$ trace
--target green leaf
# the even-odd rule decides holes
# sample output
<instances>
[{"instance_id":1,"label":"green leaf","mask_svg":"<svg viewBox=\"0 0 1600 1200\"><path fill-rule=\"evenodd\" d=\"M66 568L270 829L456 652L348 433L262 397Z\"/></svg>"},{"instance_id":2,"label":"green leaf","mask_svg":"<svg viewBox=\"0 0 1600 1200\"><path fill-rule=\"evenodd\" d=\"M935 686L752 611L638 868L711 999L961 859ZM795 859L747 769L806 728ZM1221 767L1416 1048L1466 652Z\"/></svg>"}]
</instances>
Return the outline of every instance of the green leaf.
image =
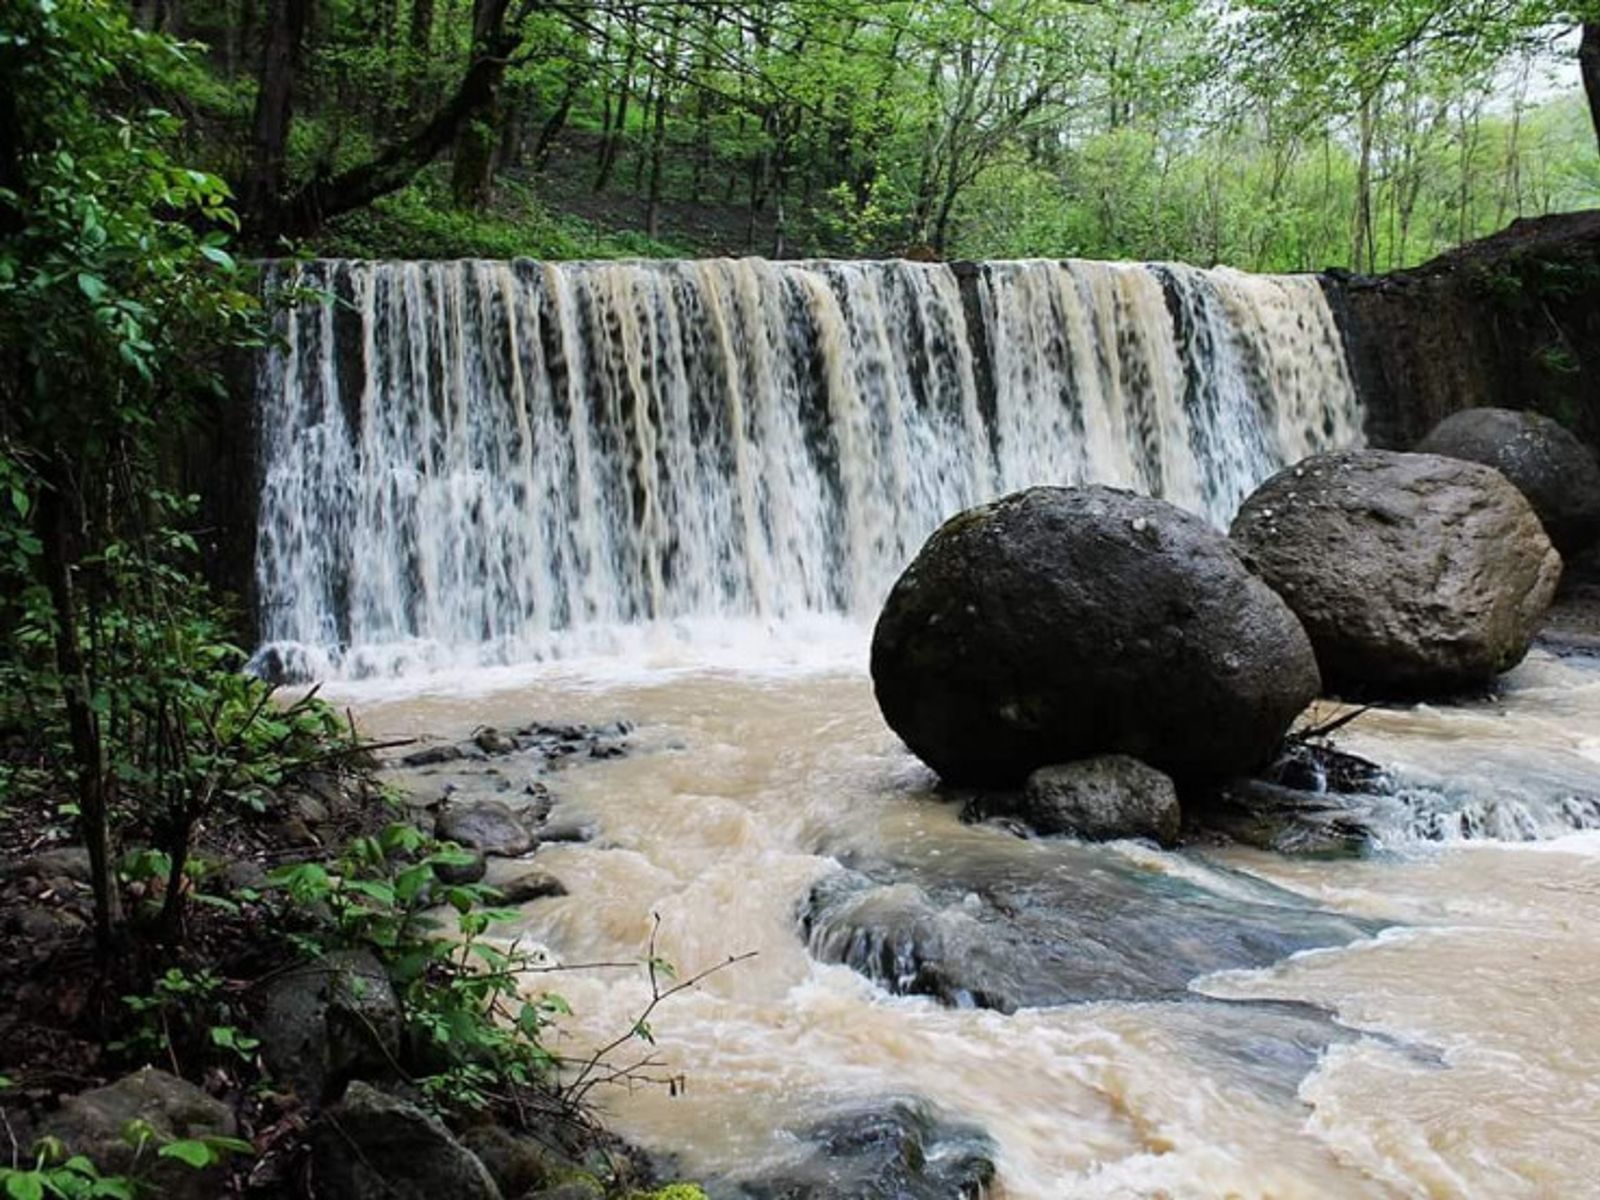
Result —
<instances>
[{"instance_id":1,"label":"green leaf","mask_svg":"<svg viewBox=\"0 0 1600 1200\"><path fill-rule=\"evenodd\" d=\"M87 273L79 273L76 278L80 291L93 303L100 303L107 291L104 281L97 276Z\"/></svg>"},{"instance_id":2,"label":"green leaf","mask_svg":"<svg viewBox=\"0 0 1600 1200\"><path fill-rule=\"evenodd\" d=\"M158 1157L176 1159L196 1169L202 1169L215 1163L219 1157L216 1151L204 1141L193 1139L185 1139L167 1143L158 1150Z\"/></svg>"},{"instance_id":3,"label":"green leaf","mask_svg":"<svg viewBox=\"0 0 1600 1200\"><path fill-rule=\"evenodd\" d=\"M41 1200L44 1195L44 1187L41 1175L37 1172L18 1173L7 1175L5 1180L6 1194L11 1200Z\"/></svg>"},{"instance_id":4,"label":"green leaf","mask_svg":"<svg viewBox=\"0 0 1600 1200\"><path fill-rule=\"evenodd\" d=\"M202 255L207 259L228 271L236 271L236 263L232 256L218 246L212 245L204 245L199 248Z\"/></svg>"}]
</instances>

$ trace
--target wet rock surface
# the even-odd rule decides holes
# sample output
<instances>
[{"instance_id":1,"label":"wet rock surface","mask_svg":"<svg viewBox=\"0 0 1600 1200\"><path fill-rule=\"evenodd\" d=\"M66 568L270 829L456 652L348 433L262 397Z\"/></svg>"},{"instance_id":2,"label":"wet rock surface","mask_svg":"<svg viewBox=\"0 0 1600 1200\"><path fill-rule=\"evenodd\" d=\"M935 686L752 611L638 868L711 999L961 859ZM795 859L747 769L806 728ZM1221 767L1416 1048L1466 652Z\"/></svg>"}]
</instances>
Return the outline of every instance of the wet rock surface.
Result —
<instances>
[{"instance_id":1,"label":"wet rock surface","mask_svg":"<svg viewBox=\"0 0 1600 1200\"><path fill-rule=\"evenodd\" d=\"M1170 777L1128 756L1115 755L1041 768L1028 777L1015 815L1040 835L1066 834L1092 841L1144 836L1166 844L1176 840L1182 823L1176 787Z\"/></svg>"},{"instance_id":2,"label":"wet rock surface","mask_svg":"<svg viewBox=\"0 0 1600 1200\"><path fill-rule=\"evenodd\" d=\"M339 1104L325 1113L312 1135L312 1164L321 1197L337 1200L503 1200L503 1194L481 1160L458 1142L440 1121L410 1103L357 1081Z\"/></svg>"},{"instance_id":3,"label":"wet rock surface","mask_svg":"<svg viewBox=\"0 0 1600 1200\"><path fill-rule=\"evenodd\" d=\"M458 742L427 746L410 752L398 759L401 767L434 767L463 761L478 762L524 755L540 768L547 771L566 765L568 761L605 760L627 754L632 727L628 722L618 721L603 725L536 721L508 733L492 727L481 727L469 738Z\"/></svg>"},{"instance_id":4,"label":"wet rock surface","mask_svg":"<svg viewBox=\"0 0 1600 1200\"><path fill-rule=\"evenodd\" d=\"M793 1166L761 1179L708 1184L711 1200L978 1200L994 1179L993 1146L980 1130L944 1120L924 1103L898 1099L840 1111L812 1125L794 1130L803 1147Z\"/></svg>"},{"instance_id":5,"label":"wet rock surface","mask_svg":"<svg viewBox=\"0 0 1600 1200\"><path fill-rule=\"evenodd\" d=\"M524 805L517 808L497 799L469 799L458 803L453 799L447 800L435 823L435 836L444 841L454 842L465 848L500 857L517 857L532 851L538 843L537 830L546 813L538 805Z\"/></svg>"},{"instance_id":6,"label":"wet rock surface","mask_svg":"<svg viewBox=\"0 0 1600 1200\"><path fill-rule=\"evenodd\" d=\"M1040 767L1109 752L1132 755L1176 777L1224 777L1249 771L1268 759L1290 723L1319 690L1316 665L1303 629L1281 599L1245 570L1228 541L1203 521L1162 502L1107 488L1037 488L961 514L937 531L894 587L878 622L872 644L872 675L883 716L913 751L951 783L1014 787Z\"/></svg>"},{"instance_id":7,"label":"wet rock surface","mask_svg":"<svg viewBox=\"0 0 1600 1200\"><path fill-rule=\"evenodd\" d=\"M502 904L517 905L540 899L560 897L568 894L565 885L557 878L545 871L518 863L492 864L484 881L498 893Z\"/></svg>"},{"instance_id":8,"label":"wet rock surface","mask_svg":"<svg viewBox=\"0 0 1600 1200\"><path fill-rule=\"evenodd\" d=\"M1287 855L1318 857L1357 855L1418 843L1480 840L1533 841L1600 827L1600 780L1585 759L1547 756L1536 766L1523 758L1506 758L1495 770L1494 781L1478 776L1385 767L1321 740L1292 740L1274 764L1255 778L1233 781L1186 797L1184 838L1201 844L1219 839ZM1479 755L1501 757L1485 746Z\"/></svg>"},{"instance_id":9,"label":"wet rock surface","mask_svg":"<svg viewBox=\"0 0 1600 1200\"><path fill-rule=\"evenodd\" d=\"M442 840L456 843L472 856L469 862L435 868L442 881L450 885L486 881L506 892L508 904L566 894L563 885L546 874L515 866L499 868L499 861L525 859L546 842L585 842L595 836L595 825L577 814L558 810L556 798L543 780L573 766L616 758L629 752L632 725L619 721L601 725L535 722L510 732L482 726L464 741L425 747L400 757L389 772L413 818Z\"/></svg>"},{"instance_id":10,"label":"wet rock surface","mask_svg":"<svg viewBox=\"0 0 1600 1200\"><path fill-rule=\"evenodd\" d=\"M1557 421L1536 412L1487 407L1466 410L1444 419L1414 448L1418 451L1485 464L1501 472L1529 500L1557 549L1565 556L1582 551L1600 539L1600 464L1588 447Z\"/></svg>"},{"instance_id":11,"label":"wet rock surface","mask_svg":"<svg viewBox=\"0 0 1600 1200\"><path fill-rule=\"evenodd\" d=\"M1285 599L1309 633L1326 686L1340 694L1368 697L1446 695L1484 685L1522 660L1556 591L1563 565L1528 501L1496 471L1478 464L1437 456L1368 450L1321 454L1277 474L1247 499L1232 526L1232 535L1253 570Z\"/></svg>"},{"instance_id":12,"label":"wet rock surface","mask_svg":"<svg viewBox=\"0 0 1600 1200\"><path fill-rule=\"evenodd\" d=\"M370 952L336 951L283 974L270 983L263 1001L259 1029L264 1062L274 1078L293 1087L298 1094L312 1104L331 1099L356 1072L389 1074L400 1048L401 1009L386 971Z\"/></svg>"},{"instance_id":13,"label":"wet rock surface","mask_svg":"<svg viewBox=\"0 0 1600 1200\"><path fill-rule=\"evenodd\" d=\"M960 854L857 861L813 886L799 918L812 953L823 961L847 964L895 994L930 996L953 1007L981 1007L1006 1011L1087 1001L1183 999L1196 977L1219 969L1263 966L1308 948L1342 944L1373 934L1381 925L1311 908L1302 898L1255 881L1241 882L1226 896L1173 875L1153 872L1104 848L1057 840L1025 842L976 830Z\"/></svg>"},{"instance_id":14,"label":"wet rock surface","mask_svg":"<svg viewBox=\"0 0 1600 1200\"><path fill-rule=\"evenodd\" d=\"M134 1120L146 1121L160 1138L175 1139L234 1136L238 1128L231 1108L196 1086L163 1071L147 1067L112 1084L73 1096L38 1132L57 1138L75 1153L85 1155L109 1175L129 1172L140 1152L124 1137L125 1128ZM217 1164L200 1171L169 1158L150 1164L151 1194L174 1200L213 1200L225 1190L228 1171Z\"/></svg>"}]
</instances>

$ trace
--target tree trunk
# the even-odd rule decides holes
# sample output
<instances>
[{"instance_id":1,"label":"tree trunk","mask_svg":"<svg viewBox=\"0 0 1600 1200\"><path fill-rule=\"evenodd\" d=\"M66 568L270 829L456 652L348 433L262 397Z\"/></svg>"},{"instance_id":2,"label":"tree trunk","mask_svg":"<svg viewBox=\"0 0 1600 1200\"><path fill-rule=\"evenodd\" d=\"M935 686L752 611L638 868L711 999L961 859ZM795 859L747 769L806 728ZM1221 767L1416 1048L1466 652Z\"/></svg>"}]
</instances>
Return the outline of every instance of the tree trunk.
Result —
<instances>
[{"instance_id":1,"label":"tree trunk","mask_svg":"<svg viewBox=\"0 0 1600 1200\"><path fill-rule=\"evenodd\" d=\"M529 99L524 88L513 88L505 105L500 127L499 141L495 156L494 171L498 173L520 167L525 147L525 128Z\"/></svg>"},{"instance_id":2,"label":"tree trunk","mask_svg":"<svg viewBox=\"0 0 1600 1200\"><path fill-rule=\"evenodd\" d=\"M1580 71L1597 140L1600 144L1600 22L1584 22L1579 52Z\"/></svg>"},{"instance_id":3,"label":"tree trunk","mask_svg":"<svg viewBox=\"0 0 1600 1200\"><path fill-rule=\"evenodd\" d=\"M1373 103L1371 97L1365 97L1362 102L1359 114L1359 136L1356 207L1352 243L1352 267L1356 272L1373 270L1375 253L1372 243L1371 183L1374 134Z\"/></svg>"},{"instance_id":4,"label":"tree trunk","mask_svg":"<svg viewBox=\"0 0 1600 1200\"><path fill-rule=\"evenodd\" d=\"M659 235L662 192L667 101L664 81L658 84L654 117L654 124L650 155L650 170L646 230L648 237L655 238Z\"/></svg>"},{"instance_id":5,"label":"tree trunk","mask_svg":"<svg viewBox=\"0 0 1600 1200\"><path fill-rule=\"evenodd\" d=\"M542 172L548 165L554 142L564 128L570 116L579 86L576 72L568 75L558 106L543 124L536 140L534 151L534 170Z\"/></svg>"},{"instance_id":6,"label":"tree trunk","mask_svg":"<svg viewBox=\"0 0 1600 1200\"><path fill-rule=\"evenodd\" d=\"M420 59L425 59L431 47L435 7L434 0L413 0L408 31L408 45L413 54Z\"/></svg>"},{"instance_id":7,"label":"tree trunk","mask_svg":"<svg viewBox=\"0 0 1600 1200\"><path fill-rule=\"evenodd\" d=\"M242 197L246 220L265 242L278 235L285 178L286 148L292 120L296 66L314 0L268 0L265 37L254 118L254 136L252 162Z\"/></svg>"},{"instance_id":8,"label":"tree trunk","mask_svg":"<svg viewBox=\"0 0 1600 1200\"><path fill-rule=\"evenodd\" d=\"M509 48L504 43L504 21L509 0L475 0L472 57L473 69L481 69L481 78L468 108L462 112L456 128L452 177L452 196L457 207L477 209L485 206L491 198L497 136L496 131L506 67L505 54Z\"/></svg>"},{"instance_id":9,"label":"tree trunk","mask_svg":"<svg viewBox=\"0 0 1600 1200\"><path fill-rule=\"evenodd\" d=\"M54 617L55 656L68 723L76 782L80 825L89 857L94 903L94 929L97 951L103 961L110 957L120 936L123 917L112 849L105 756L80 638L72 573L75 559L70 474L58 460L47 466L36 513L37 529L42 548L41 561Z\"/></svg>"},{"instance_id":10,"label":"tree trunk","mask_svg":"<svg viewBox=\"0 0 1600 1200\"><path fill-rule=\"evenodd\" d=\"M632 30L629 30L629 46L625 60L613 125L602 141L599 165L593 189L596 193L604 191L609 184L625 131L631 95L632 74L634 69L637 43Z\"/></svg>"},{"instance_id":11,"label":"tree trunk","mask_svg":"<svg viewBox=\"0 0 1600 1200\"><path fill-rule=\"evenodd\" d=\"M335 176L317 175L300 187L281 208L280 226L283 233L303 236L317 230L326 220L363 207L404 186L451 144L469 113L482 112L503 76L513 37L503 31L501 20L492 24L499 32L483 52L473 60L455 93L422 127L409 136L389 145L369 160ZM488 4L503 17L510 0L488 0Z\"/></svg>"}]
</instances>

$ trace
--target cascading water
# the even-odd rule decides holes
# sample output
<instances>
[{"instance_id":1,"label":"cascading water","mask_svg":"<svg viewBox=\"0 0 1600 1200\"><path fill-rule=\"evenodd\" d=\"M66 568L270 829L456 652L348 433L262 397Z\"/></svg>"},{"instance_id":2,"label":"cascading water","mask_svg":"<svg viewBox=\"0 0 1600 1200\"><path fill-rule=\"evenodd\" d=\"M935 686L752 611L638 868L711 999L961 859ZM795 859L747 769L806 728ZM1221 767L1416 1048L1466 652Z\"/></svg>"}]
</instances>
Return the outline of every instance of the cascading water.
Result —
<instances>
[{"instance_id":1,"label":"cascading water","mask_svg":"<svg viewBox=\"0 0 1600 1200\"><path fill-rule=\"evenodd\" d=\"M378 674L449 661L502 662L544 657L592 632L647 622L871 615L894 577L940 520L969 505L1033 484L1105 482L1156 494L1224 523L1249 489L1288 460L1360 439L1360 416L1338 332L1315 279L1259 277L1178 266L1044 262L984 264L965 282L952 267L905 263L720 261L609 264L319 262L299 269L298 284L330 292L333 302L294 309L259 377L263 467L257 576L265 653L300 673Z\"/></svg>"}]
</instances>

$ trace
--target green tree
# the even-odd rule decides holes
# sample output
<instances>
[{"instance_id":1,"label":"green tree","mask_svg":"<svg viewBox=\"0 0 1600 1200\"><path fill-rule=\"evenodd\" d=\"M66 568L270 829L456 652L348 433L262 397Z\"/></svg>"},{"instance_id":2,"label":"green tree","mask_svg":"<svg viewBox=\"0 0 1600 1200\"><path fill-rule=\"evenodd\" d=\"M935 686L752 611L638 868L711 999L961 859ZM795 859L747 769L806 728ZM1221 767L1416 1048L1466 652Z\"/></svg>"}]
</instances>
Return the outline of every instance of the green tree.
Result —
<instances>
[{"instance_id":1,"label":"green tree","mask_svg":"<svg viewBox=\"0 0 1600 1200\"><path fill-rule=\"evenodd\" d=\"M0 72L7 80L0 118L0 456L10 482L11 520L31 519L31 537L8 536L25 554L7 564L20 593L35 585L42 596L35 628L49 630L54 668L42 677L66 725L80 817L93 866L97 935L103 951L114 943L122 917L114 873L111 820L118 778L108 746L115 736L114 690L128 681L104 674L110 647L131 631L114 613L142 597L152 621L167 615L147 608L171 593L151 571L166 514L155 480L154 449L190 419L198 390L214 383L217 349L249 337L258 306L225 247L234 222L226 186L216 176L181 165L166 149L177 134L177 120L150 100L174 87L187 51L169 38L133 27L123 7L108 0L6 0L0 8ZM12 652L23 660L29 651L17 641L30 627L12 613ZM131 573L116 568L131 547L144 564Z\"/></svg>"}]
</instances>

